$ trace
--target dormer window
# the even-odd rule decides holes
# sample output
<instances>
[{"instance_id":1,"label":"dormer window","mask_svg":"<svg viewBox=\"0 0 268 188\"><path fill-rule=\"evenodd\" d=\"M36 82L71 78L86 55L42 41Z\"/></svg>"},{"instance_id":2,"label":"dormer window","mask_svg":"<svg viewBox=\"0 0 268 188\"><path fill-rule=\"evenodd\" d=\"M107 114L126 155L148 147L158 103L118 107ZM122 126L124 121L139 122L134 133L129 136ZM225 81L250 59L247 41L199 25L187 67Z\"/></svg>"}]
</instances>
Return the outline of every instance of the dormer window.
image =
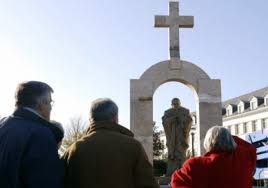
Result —
<instances>
[{"instance_id":1,"label":"dormer window","mask_svg":"<svg viewBox=\"0 0 268 188\"><path fill-rule=\"evenodd\" d=\"M245 107L244 106L244 102L242 101L241 100L238 104L238 113L242 113L244 111Z\"/></svg>"},{"instance_id":2,"label":"dormer window","mask_svg":"<svg viewBox=\"0 0 268 188\"><path fill-rule=\"evenodd\" d=\"M251 108L252 110L257 108L257 101L253 101L252 103L251 101Z\"/></svg>"},{"instance_id":3,"label":"dormer window","mask_svg":"<svg viewBox=\"0 0 268 188\"><path fill-rule=\"evenodd\" d=\"M228 116L232 115L232 109L228 108L227 110L226 108L226 116Z\"/></svg>"},{"instance_id":4,"label":"dormer window","mask_svg":"<svg viewBox=\"0 0 268 188\"><path fill-rule=\"evenodd\" d=\"M268 106L268 94L267 94L264 99L265 101L265 106Z\"/></svg>"},{"instance_id":5,"label":"dormer window","mask_svg":"<svg viewBox=\"0 0 268 188\"><path fill-rule=\"evenodd\" d=\"M226 106L226 116L230 116L236 112L237 110L237 106L233 104L230 104Z\"/></svg>"},{"instance_id":6,"label":"dormer window","mask_svg":"<svg viewBox=\"0 0 268 188\"><path fill-rule=\"evenodd\" d=\"M242 113L243 110L241 105L239 106L238 107L238 113Z\"/></svg>"},{"instance_id":7,"label":"dormer window","mask_svg":"<svg viewBox=\"0 0 268 188\"><path fill-rule=\"evenodd\" d=\"M255 97L253 97L250 102L250 109L253 110L257 108L258 106L258 99Z\"/></svg>"}]
</instances>

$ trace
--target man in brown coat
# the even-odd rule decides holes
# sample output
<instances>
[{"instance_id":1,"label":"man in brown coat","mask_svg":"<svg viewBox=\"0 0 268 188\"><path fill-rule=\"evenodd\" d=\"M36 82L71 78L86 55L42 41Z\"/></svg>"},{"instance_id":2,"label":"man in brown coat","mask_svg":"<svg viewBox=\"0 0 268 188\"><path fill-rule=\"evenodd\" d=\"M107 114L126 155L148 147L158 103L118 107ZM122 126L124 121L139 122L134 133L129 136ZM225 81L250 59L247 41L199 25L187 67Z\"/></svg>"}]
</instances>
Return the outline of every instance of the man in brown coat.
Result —
<instances>
[{"instance_id":1,"label":"man in brown coat","mask_svg":"<svg viewBox=\"0 0 268 188\"><path fill-rule=\"evenodd\" d=\"M158 188L159 186L154 179L152 167L141 144L133 138L133 133L122 126L118 124L118 107L111 99L98 99L92 102L90 113L90 125L85 136L80 140L69 148L63 156L65 167L64 187L67 188Z\"/></svg>"}]
</instances>

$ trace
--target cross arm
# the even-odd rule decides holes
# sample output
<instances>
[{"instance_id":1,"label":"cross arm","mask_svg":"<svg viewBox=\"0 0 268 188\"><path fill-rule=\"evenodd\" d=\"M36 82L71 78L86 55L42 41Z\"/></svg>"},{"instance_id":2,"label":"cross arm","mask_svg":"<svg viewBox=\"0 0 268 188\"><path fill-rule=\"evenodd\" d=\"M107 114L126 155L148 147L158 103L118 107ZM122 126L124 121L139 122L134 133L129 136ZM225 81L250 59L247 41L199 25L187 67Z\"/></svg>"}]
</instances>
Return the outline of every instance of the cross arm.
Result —
<instances>
[{"instance_id":1,"label":"cross arm","mask_svg":"<svg viewBox=\"0 0 268 188\"><path fill-rule=\"evenodd\" d=\"M172 17L172 18L168 16L157 16L159 15L155 16L155 27L170 27L174 26L180 28L193 28L194 24L194 17L192 16L180 16Z\"/></svg>"},{"instance_id":2,"label":"cross arm","mask_svg":"<svg viewBox=\"0 0 268 188\"><path fill-rule=\"evenodd\" d=\"M177 22L179 23L178 26L182 28L193 28L194 24L194 17L192 16L180 16L174 19L178 20L174 22L177 23Z\"/></svg>"},{"instance_id":3,"label":"cross arm","mask_svg":"<svg viewBox=\"0 0 268 188\"><path fill-rule=\"evenodd\" d=\"M169 17L167 16L162 16L156 15L155 18L155 23L154 27L169 27L170 25Z\"/></svg>"}]
</instances>

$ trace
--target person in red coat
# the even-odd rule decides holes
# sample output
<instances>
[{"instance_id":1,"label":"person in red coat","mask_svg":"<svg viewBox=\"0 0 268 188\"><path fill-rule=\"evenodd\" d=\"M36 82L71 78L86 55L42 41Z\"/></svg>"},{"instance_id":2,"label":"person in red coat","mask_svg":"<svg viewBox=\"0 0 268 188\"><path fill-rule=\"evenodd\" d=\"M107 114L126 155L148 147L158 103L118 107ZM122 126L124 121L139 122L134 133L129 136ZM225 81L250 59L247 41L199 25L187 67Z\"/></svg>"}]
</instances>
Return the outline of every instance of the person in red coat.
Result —
<instances>
[{"instance_id":1,"label":"person in red coat","mask_svg":"<svg viewBox=\"0 0 268 188\"><path fill-rule=\"evenodd\" d=\"M252 188L252 176L255 168L256 162L256 150L254 146L239 138L235 136L232 137L228 130L221 126L214 126L208 130L204 140L204 147L206 150L208 152L201 156L192 158L188 160L183 164L182 168L175 171L172 176L171 181L171 187L174 188L240 188Z\"/></svg>"}]
</instances>

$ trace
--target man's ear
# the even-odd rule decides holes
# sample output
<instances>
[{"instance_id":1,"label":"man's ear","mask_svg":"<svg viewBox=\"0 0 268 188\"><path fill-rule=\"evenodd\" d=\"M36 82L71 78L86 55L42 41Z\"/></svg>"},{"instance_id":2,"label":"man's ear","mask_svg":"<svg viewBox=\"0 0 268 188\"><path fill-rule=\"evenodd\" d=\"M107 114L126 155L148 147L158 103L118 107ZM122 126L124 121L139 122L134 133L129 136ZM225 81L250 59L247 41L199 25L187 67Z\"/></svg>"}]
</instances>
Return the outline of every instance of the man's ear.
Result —
<instances>
[{"instance_id":1,"label":"man's ear","mask_svg":"<svg viewBox=\"0 0 268 188\"><path fill-rule=\"evenodd\" d=\"M45 108L43 104L42 103L38 103L40 104L37 104L35 109L37 113L43 117L44 119L48 119L46 118L47 114L46 116L47 113Z\"/></svg>"},{"instance_id":2,"label":"man's ear","mask_svg":"<svg viewBox=\"0 0 268 188\"><path fill-rule=\"evenodd\" d=\"M43 107L42 104L38 103L35 108L36 111L38 112L42 112Z\"/></svg>"}]
</instances>

